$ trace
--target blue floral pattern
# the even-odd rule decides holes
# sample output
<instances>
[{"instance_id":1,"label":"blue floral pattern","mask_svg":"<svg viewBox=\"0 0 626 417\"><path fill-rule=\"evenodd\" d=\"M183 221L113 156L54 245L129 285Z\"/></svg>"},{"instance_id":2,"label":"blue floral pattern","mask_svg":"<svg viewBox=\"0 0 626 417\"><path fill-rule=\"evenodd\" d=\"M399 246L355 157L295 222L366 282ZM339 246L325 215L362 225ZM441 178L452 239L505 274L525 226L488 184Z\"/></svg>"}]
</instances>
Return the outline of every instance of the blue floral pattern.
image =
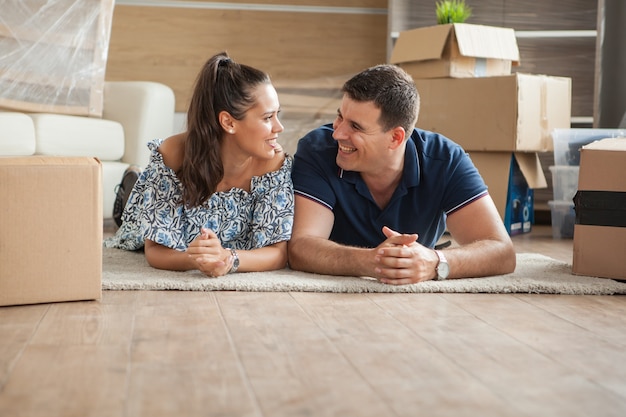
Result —
<instances>
[{"instance_id":1,"label":"blue floral pattern","mask_svg":"<svg viewBox=\"0 0 626 417\"><path fill-rule=\"evenodd\" d=\"M280 169L252 179L250 192L237 188L222 192L216 192L201 206L189 208L182 205L182 185L172 169L166 166L158 149L164 139L157 139L147 144L151 154L150 162L140 175L130 195L122 217L123 223L114 236L104 240L104 246L129 250L143 249L145 238L167 247L182 251L199 235L202 227L207 227L216 233L224 247L245 250L259 248L290 239L292 230L294 201L291 174L293 159L292 155L287 155Z\"/></svg>"}]
</instances>

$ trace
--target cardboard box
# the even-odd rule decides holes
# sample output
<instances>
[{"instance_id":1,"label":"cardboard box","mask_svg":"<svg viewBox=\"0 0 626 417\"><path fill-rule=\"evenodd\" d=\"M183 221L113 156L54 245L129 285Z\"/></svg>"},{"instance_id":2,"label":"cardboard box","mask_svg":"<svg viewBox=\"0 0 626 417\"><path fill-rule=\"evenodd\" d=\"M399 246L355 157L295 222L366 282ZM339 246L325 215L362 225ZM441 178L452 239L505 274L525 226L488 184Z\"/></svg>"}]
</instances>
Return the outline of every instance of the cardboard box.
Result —
<instances>
[{"instance_id":1,"label":"cardboard box","mask_svg":"<svg viewBox=\"0 0 626 417\"><path fill-rule=\"evenodd\" d=\"M612 138L594 142L582 147L580 153L580 165L578 191L574 199L575 203L576 219L574 227L573 256L572 270L574 274L626 280L626 176L623 171L626 164L626 138Z\"/></svg>"},{"instance_id":2,"label":"cardboard box","mask_svg":"<svg viewBox=\"0 0 626 417\"><path fill-rule=\"evenodd\" d=\"M421 99L421 106L417 123L418 127L443 134L458 143L469 151L509 151L540 152L552 150L553 144L551 133L554 128L568 128L571 124L571 79L566 77L557 77L517 73L508 76L480 78L415 80Z\"/></svg>"},{"instance_id":3,"label":"cardboard box","mask_svg":"<svg viewBox=\"0 0 626 417\"><path fill-rule=\"evenodd\" d=\"M534 221L534 188L546 188L547 184L538 155L534 153L486 152L471 152L470 157L482 176L489 189L489 193L495 204L508 232L511 236L531 232Z\"/></svg>"},{"instance_id":4,"label":"cardboard box","mask_svg":"<svg viewBox=\"0 0 626 417\"><path fill-rule=\"evenodd\" d=\"M394 46L390 59L390 63L397 64L404 69L416 79L450 77L457 78L507 75L511 73L511 66L519 64L519 52L515 35L514 29L459 23L419 28L401 32Z\"/></svg>"},{"instance_id":5,"label":"cardboard box","mask_svg":"<svg viewBox=\"0 0 626 417\"><path fill-rule=\"evenodd\" d=\"M83 157L54 157L31 156L0 158L0 189L2 212L0 219L0 305L11 305L95 299L101 298L102 259L102 239L103 235L102 212L101 167L98 159Z\"/></svg>"}]
</instances>

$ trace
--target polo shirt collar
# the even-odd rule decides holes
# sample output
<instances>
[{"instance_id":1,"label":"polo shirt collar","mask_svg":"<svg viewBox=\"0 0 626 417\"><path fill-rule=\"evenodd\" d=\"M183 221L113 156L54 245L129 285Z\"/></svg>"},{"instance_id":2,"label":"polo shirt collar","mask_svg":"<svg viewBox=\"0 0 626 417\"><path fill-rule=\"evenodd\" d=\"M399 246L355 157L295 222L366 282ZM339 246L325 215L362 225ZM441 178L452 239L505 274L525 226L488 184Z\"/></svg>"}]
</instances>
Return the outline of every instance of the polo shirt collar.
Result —
<instances>
[{"instance_id":1,"label":"polo shirt collar","mask_svg":"<svg viewBox=\"0 0 626 417\"><path fill-rule=\"evenodd\" d=\"M405 154L403 177L403 182L407 188L419 186L421 178L421 171L419 162L418 153L415 142L415 140L411 137L418 134L414 129L412 136L407 139Z\"/></svg>"}]
</instances>

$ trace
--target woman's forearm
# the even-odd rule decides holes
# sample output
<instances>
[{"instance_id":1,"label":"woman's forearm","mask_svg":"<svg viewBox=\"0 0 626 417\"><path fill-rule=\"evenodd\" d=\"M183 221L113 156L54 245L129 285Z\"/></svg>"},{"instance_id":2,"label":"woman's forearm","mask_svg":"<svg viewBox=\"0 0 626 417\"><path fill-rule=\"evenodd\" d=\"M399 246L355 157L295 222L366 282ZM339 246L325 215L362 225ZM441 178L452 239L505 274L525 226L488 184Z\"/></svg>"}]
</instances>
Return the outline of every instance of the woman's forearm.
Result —
<instances>
[{"instance_id":1,"label":"woman's forearm","mask_svg":"<svg viewBox=\"0 0 626 417\"><path fill-rule=\"evenodd\" d=\"M280 242L273 245L257 249L249 250L236 250L240 261L239 272L266 271L280 269L284 268L287 263L287 242ZM159 269L181 271L185 271L198 269L196 262L186 253L146 240L145 245L145 253L146 259L150 266Z\"/></svg>"},{"instance_id":2,"label":"woman's forearm","mask_svg":"<svg viewBox=\"0 0 626 417\"><path fill-rule=\"evenodd\" d=\"M261 248L247 251L237 251L240 261L239 272L266 271L281 269L286 267L287 263L287 242L280 242L275 244Z\"/></svg>"},{"instance_id":3,"label":"woman's forearm","mask_svg":"<svg viewBox=\"0 0 626 417\"><path fill-rule=\"evenodd\" d=\"M192 258L187 253L163 246L152 241L146 239L144 249L146 259L149 265L155 268L159 269L179 271L185 271L197 269L196 265Z\"/></svg>"}]
</instances>

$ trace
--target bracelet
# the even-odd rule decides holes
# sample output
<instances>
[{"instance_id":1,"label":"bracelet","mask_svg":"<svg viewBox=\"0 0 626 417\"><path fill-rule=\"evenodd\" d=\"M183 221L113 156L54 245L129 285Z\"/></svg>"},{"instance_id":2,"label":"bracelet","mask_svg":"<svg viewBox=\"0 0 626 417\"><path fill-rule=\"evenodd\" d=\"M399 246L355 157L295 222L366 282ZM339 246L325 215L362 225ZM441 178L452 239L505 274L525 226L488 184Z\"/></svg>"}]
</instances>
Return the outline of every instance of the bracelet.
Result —
<instances>
[{"instance_id":1,"label":"bracelet","mask_svg":"<svg viewBox=\"0 0 626 417\"><path fill-rule=\"evenodd\" d=\"M230 250L233 258L233 263L229 273L234 273L238 270L240 262L239 259L238 255L236 251L236 250L231 248Z\"/></svg>"}]
</instances>

